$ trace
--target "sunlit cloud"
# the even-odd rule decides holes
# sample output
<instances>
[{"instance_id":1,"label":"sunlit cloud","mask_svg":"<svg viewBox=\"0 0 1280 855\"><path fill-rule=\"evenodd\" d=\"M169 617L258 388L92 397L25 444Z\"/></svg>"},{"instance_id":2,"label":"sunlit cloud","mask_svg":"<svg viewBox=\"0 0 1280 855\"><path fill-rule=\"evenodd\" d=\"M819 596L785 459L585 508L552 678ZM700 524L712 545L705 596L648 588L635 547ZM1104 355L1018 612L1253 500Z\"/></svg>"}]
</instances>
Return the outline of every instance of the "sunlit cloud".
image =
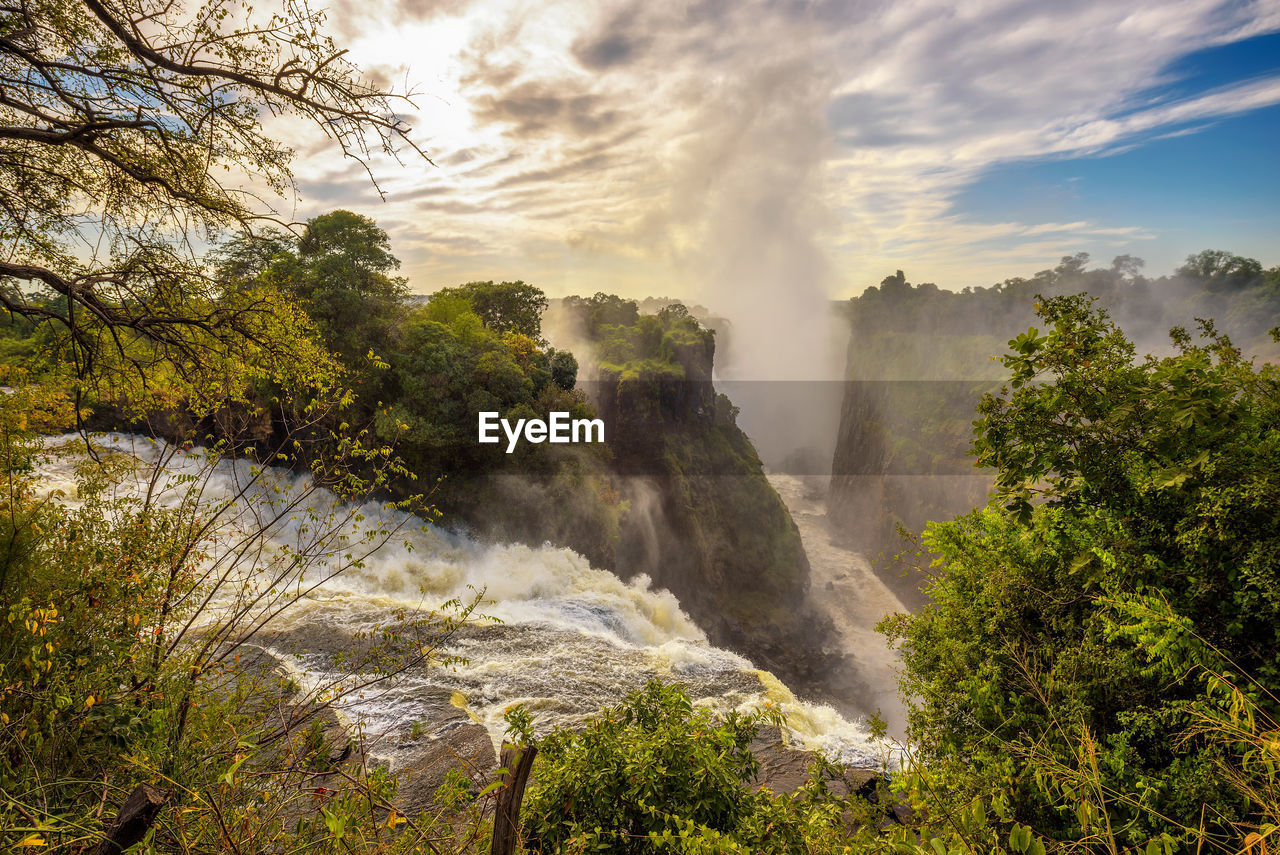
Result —
<instances>
[{"instance_id":1,"label":"sunlit cloud","mask_svg":"<svg viewBox=\"0 0 1280 855\"><path fill-rule=\"evenodd\" d=\"M301 218L341 205L370 214L388 228L415 289L426 291L469 278L525 278L555 293L611 290L633 294L678 294L713 300L739 291L756 300L777 292L794 302L856 292L902 266L947 286L995 281L1084 246L1128 246L1156 235L1144 222L972 222L955 209L956 196L993 166L1025 159L1105 156L1160 137L1193 132L1223 118L1280 103L1280 76L1248 80L1175 98L1163 94L1172 61L1197 50L1280 29L1275 4L1182 0L1131 5L1098 0L949 3L936 0L865 2L702 0L695 2L518 2L503 0L340 0L330 9L331 24L369 74L415 90L414 133L436 163L374 161L384 202L355 164L343 162L296 127Z\"/></svg>"}]
</instances>

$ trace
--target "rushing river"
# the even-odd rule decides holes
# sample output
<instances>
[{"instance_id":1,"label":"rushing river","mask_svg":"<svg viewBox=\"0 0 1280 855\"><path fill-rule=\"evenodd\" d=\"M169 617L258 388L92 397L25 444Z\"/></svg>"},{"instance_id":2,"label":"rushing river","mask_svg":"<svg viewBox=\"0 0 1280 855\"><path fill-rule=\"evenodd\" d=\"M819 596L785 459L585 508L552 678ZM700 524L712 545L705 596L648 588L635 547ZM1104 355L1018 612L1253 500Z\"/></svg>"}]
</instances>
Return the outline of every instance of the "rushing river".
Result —
<instances>
[{"instance_id":1,"label":"rushing river","mask_svg":"<svg viewBox=\"0 0 1280 855\"><path fill-rule=\"evenodd\" d=\"M751 710L772 702L786 717L786 734L794 745L820 750L848 764L875 768L886 756L887 746L871 738L865 724L846 720L829 707L801 702L774 675L758 670L743 657L711 645L669 592L652 590L645 578L627 584L568 549L481 543L372 503L355 509L289 471L268 469L256 482L249 462L223 460L210 464L197 453L179 453L167 460L159 484L160 501L171 503L194 483L201 486L203 502L228 505L216 534L210 561L218 561L218 549L233 550L241 536L272 518L257 560L309 551L311 534L327 519L358 520L363 531L385 525L396 531L379 549L329 579L325 568L358 548L360 537L354 534L336 550L313 550L313 588L289 607L257 638L304 685L319 685L340 675L335 660L361 636L401 621L405 613L420 614L483 591L482 617L452 638L444 652L465 662L414 669L342 702L341 713L375 740L393 740L414 722L429 721L433 712L424 700L445 694L488 730L496 745L502 737L504 710L521 702L535 714L539 729L573 723L618 700L653 676L683 683L698 702L722 710ZM95 438L107 450L135 457L145 465L116 488L123 495L143 495L149 488L146 474L163 449L144 438L114 434ZM52 460L41 472L49 488L62 488L74 502L72 472L82 454ZM247 560L236 565L248 587L267 584L251 577L259 565ZM212 613L228 605L216 598L206 608Z\"/></svg>"},{"instance_id":2,"label":"rushing river","mask_svg":"<svg viewBox=\"0 0 1280 855\"><path fill-rule=\"evenodd\" d=\"M837 634L837 647L852 656L857 668L858 685L849 688L859 696L848 699L861 708L877 709L888 727L888 736L901 740L905 737L906 713L899 696L897 682L900 659L874 627L885 615L908 611L900 600L878 577L864 555L844 548L834 541L826 513L826 497L830 477L772 473L768 479L784 502L797 525L811 569L811 599L831 619Z\"/></svg>"}]
</instances>

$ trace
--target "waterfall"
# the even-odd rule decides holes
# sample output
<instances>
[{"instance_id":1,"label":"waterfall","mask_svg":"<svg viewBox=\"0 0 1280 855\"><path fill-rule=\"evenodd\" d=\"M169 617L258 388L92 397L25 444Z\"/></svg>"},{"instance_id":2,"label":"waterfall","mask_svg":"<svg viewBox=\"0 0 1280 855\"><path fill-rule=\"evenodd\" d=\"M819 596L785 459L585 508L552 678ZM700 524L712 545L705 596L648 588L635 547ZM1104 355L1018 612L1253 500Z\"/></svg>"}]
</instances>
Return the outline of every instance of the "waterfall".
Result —
<instances>
[{"instance_id":1,"label":"waterfall","mask_svg":"<svg viewBox=\"0 0 1280 855\"><path fill-rule=\"evenodd\" d=\"M521 702L535 714L539 730L580 721L656 677L684 684L696 702L722 710L751 711L769 703L782 711L787 723L784 734L795 746L818 750L852 766L876 767L888 756L889 746L872 738L864 722L846 720L830 708L802 702L778 680L735 653L712 646L670 592L653 589L645 577L627 583L568 549L481 542L372 501L356 507L311 484L309 477L240 460L210 460L202 448L180 451L143 437L109 433L92 438L106 452L131 456L143 464L165 461L154 491L160 503L175 503L191 483L199 483L203 502L223 510L208 561L215 562L243 533L265 525L263 552L298 553L312 549L317 520L338 519L351 530L319 557L303 595L254 638L305 687L341 677L340 653L356 638L395 623L405 613L421 614L484 593L476 621L453 637L443 652L456 662L413 669L366 692L344 697L339 709L346 721L376 739L393 741L415 722L430 722L442 694L488 730L496 745L502 738L504 710ZM61 489L67 502L74 502L74 467L85 459L81 441L79 453L50 458L39 471L46 490ZM331 577L329 573L374 530L393 532L379 548ZM119 496L143 496L149 488L145 465L114 488ZM239 593L262 584L251 562L242 565ZM235 599L231 596L210 601L208 621Z\"/></svg>"}]
</instances>

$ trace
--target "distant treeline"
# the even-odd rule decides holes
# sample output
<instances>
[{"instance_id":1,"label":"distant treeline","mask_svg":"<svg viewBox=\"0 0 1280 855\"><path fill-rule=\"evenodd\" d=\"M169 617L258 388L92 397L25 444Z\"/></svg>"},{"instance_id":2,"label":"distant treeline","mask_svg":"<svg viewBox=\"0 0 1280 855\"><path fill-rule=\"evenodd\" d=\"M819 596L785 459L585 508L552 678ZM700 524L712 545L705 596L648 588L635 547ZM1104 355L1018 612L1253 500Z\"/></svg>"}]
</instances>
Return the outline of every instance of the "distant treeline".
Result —
<instances>
[{"instance_id":1,"label":"distant treeline","mask_svg":"<svg viewBox=\"0 0 1280 855\"><path fill-rule=\"evenodd\" d=\"M918 533L928 521L946 519L982 504L992 481L969 454L975 408L982 394L998 390L1008 371L995 357L1007 351L1011 339L1044 322L1036 315L1043 299L1085 293L1097 309L1105 310L1142 354L1172 354L1171 328L1195 329L1197 318L1211 319L1245 354L1272 361L1280 357L1280 347L1267 333L1280 322L1280 267L1264 268L1260 262L1215 249L1193 254L1174 274L1150 279L1142 275L1143 260L1126 255L1115 258L1108 267L1090 269L1086 252L1064 257L1056 267L984 287L950 291L931 283L911 284L901 269L840 306L850 325L845 392L835 451L829 512L843 538L886 563L886 577L908 602L919 606L919 574L887 558L903 549L897 526Z\"/></svg>"},{"instance_id":2,"label":"distant treeline","mask_svg":"<svg viewBox=\"0 0 1280 855\"><path fill-rule=\"evenodd\" d=\"M1087 292L1141 347L1168 348L1170 328L1192 326L1196 318L1210 318L1240 346L1264 356L1277 351L1266 335L1280 316L1280 266L1265 268L1259 261L1219 250L1206 250L1190 256L1173 274L1152 278L1141 275L1144 260L1127 255L1117 256L1108 267L1090 269L1087 252L1064 257L1058 265L1029 277L1014 277L990 286L948 291L932 283L911 284L901 269L846 303L844 309L852 330L849 365L850 376L867 379L978 379L1000 375L988 358L1001 350L1006 340L1034 323L1037 298Z\"/></svg>"}]
</instances>

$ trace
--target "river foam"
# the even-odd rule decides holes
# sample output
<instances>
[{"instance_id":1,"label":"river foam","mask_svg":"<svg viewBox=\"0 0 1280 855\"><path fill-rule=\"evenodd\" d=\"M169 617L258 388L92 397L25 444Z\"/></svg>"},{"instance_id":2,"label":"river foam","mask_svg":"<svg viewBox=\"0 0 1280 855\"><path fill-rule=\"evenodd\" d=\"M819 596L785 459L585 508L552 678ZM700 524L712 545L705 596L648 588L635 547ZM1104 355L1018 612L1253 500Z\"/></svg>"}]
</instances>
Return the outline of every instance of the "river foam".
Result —
<instances>
[{"instance_id":1,"label":"river foam","mask_svg":"<svg viewBox=\"0 0 1280 855\"><path fill-rule=\"evenodd\" d=\"M212 461L199 449L180 451L141 437L110 433L93 439L106 452L132 456L143 465L116 488L120 495L143 496L149 489L161 504L176 504L181 493L198 484L204 502L223 509L210 561L219 561L219 549L231 550L256 526L268 526L263 555L312 552L312 579L305 593L261 635L301 684L320 685L342 676L334 658L358 633L376 631L406 612L425 613L458 599L466 603L482 592L481 618L456 636L446 651L456 663L410 671L372 691L343 699L343 717L369 734L387 738L425 716L421 698L443 692L488 729L496 744L502 738L504 711L522 702L535 714L541 728L574 723L619 700L654 676L681 682L699 702L721 709L751 710L770 705L783 712L790 741L848 764L873 767L889 758L889 747L872 737L864 723L847 721L830 708L801 701L772 674L756 670L746 658L711 645L670 592L652 589L647 577L625 582L568 549L480 542L375 502L354 506L312 486L308 476L226 459ZM50 460L40 469L46 488L65 491L64 501L74 502L74 465L84 459L83 445L78 453ZM326 520L337 520L346 527L340 540L317 545L315 534ZM253 577L259 565L244 561L236 566L248 587L267 584ZM163 469L152 482L148 466L163 460ZM363 556L372 531L379 548ZM233 602L214 599L211 612Z\"/></svg>"}]
</instances>

